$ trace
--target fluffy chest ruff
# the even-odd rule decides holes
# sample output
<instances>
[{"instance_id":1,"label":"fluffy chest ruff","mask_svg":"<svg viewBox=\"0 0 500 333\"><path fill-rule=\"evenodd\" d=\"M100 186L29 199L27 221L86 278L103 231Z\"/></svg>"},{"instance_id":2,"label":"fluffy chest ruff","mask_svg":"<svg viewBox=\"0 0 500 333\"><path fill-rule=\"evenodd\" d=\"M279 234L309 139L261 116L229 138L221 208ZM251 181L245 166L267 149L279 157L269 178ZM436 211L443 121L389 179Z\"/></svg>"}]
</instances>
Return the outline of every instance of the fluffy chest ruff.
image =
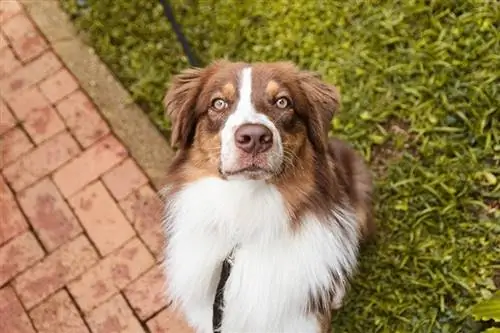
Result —
<instances>
[{"instance_id":1,"label":"fluffy chest ruff","mask_svg":"<svg viewBox=\"0 0 500 333\"><path fill-rule=\"evenodd\" d=\"M188 316L189 322L201 332L212 332L212 305L223 259L234 249L233 269L224 289L224 308L221 332L319 332L320 324L316 311L336 297L340 300L343 295L346 281L355 267L358 248L358 229L353 211L347 207L332 209L330 216L319 218L311 211L303 216L300 229L292 230L290 220L283 197L275 187L262 181L245 180L228 182L217 178L206 178L188 185L169 200L167 217L169 240L167 251L166 270L169 293Z\"/></svg>"},{"instance_id":2,"label":"fluffy chest ruff","mask_svg":"<svg viewBox=\"0 0 500 333\"><path fill-rule=\"evenodd\" d=\"M167 239L165 266L167 294L197 333L213 333L213 306L224 260L232 253L232 270L223 290L223 315L217 331L223 333L325 333L329 331L332 310L341 306L348 280L355 270L360 243L372 229L371 208L371 177L361 158L343 141L328 138L329 125L339 106L339 94L336 88L323 82L314 74L300 70L290 63L252 64L219 61L203 69L190 69L176 76L165 98L166 109L172 123L172 143L179 146L179 150L168 172L165 190L165 228Z\"/></svg>"}]
</instances>

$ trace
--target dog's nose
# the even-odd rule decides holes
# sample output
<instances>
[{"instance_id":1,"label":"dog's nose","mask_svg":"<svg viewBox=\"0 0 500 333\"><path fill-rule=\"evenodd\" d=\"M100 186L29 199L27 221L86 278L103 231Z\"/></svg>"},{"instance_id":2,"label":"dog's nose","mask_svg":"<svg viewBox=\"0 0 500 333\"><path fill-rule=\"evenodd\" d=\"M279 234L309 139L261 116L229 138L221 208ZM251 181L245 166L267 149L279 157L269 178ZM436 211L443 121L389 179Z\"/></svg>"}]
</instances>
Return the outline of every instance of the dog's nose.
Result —
<instances>
[{"instance_id":1,"label":"dog's nose","mask_svg":"<svg viewBox=\"0 0 500 333\"><path fill-rule=\"evenodd\" d=\"M237 129L235 133L235 138L236 146L240 149L247 153L261 153L266 151L270 149L272 145L273 140L273 136L271 131L266 126L259 124L244 124Z\"/></svg>"}]
</instances>

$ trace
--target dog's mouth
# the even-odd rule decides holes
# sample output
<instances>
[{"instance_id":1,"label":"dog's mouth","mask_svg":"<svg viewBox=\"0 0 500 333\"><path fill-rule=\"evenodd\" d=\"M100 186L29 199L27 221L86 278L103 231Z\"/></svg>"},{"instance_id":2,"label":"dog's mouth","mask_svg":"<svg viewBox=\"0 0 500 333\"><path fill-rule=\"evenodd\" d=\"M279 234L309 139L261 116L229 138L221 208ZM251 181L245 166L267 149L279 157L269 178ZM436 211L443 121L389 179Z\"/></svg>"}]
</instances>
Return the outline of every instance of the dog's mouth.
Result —
<instances>
[{"instance_id":1,"label":"dog's mouth","mask_svg":"<svg viewBox=\"0 0 500 333\"><path fill-rule=\"evenodd\" d=\"M246 167L233 170L226 170L224 171L220 169L219 171L224 177L229 178L239 178L256 180L263 179L268 179L274 174L273 170L255 165L251 165Z\"/></svg>"}]
</instances>

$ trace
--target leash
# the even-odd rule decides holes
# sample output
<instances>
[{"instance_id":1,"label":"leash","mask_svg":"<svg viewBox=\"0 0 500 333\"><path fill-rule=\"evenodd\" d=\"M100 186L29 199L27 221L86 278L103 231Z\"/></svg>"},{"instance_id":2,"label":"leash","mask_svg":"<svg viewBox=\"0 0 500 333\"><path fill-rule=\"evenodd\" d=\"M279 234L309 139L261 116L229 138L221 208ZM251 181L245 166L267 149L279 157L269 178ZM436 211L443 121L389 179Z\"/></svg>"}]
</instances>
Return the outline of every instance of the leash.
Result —
<instances>
[{"instance_id":1,"label":"leash","mask_svg":"<svg viewBox=\"0 0 500 333\"><path fill-rule=\"evenodd\" d=\"M176 20L171 6L168 0L159 0L164 10L164 14L170 23L178 40L182 47L185 55L190 65L194 67L200 67L201 63L192 50L187 39L183 33L181 27Z\"/></svg>"},{"instance_id":2,"label":"leash","mask_svg":"<svg viewBox=\"0 0 500 333\"><path fill-rule=\"evenodd\" d=\"M218 285L216 291L215 299L213 307L213 333L220 333L220 327L222 323L223 309L224 302L223 297L224 290L227 280L229 277L233 263L233 255L234 249L225 259L222 264L222 268L220 277Z\"/></svg>"}]
</instances>

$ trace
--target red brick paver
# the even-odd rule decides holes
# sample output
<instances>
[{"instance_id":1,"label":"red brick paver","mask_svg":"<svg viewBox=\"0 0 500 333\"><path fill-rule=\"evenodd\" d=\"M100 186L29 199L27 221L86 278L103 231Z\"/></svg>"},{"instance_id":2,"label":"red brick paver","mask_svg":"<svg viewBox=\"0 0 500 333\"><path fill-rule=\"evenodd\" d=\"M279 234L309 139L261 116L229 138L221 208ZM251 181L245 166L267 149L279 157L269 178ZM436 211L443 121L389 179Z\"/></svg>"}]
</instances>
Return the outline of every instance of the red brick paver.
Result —
<instances>
[{"instance_id":1,"label":"red brick paver","mask_svg":"<svg viewBox=\"0 0 500 333\"><path fill-rule=\"evenodd\" d=\"M30 315L36 328L39 333L89 333L89 331L85 324L83 319L79 314L76 306L70 298L67 292L63 289L55 294L46 301L31 311Z\"/></svg>"},{"instance_id":2,"label":"red brick paver","mask_svg":"<svg viewBox=\"0 0 500 333\"><path fill-rule=\"evenodd\" d=\"M158 290L164 290L165 282L163 271L159 265L156 265L125 289L125 296L141 320L142 319L146 319L167 305L167 299L163 293L158 293Z\"/></svg>"},{"instance_id":3,"label":"red brick paver","mask_svg":"<svg viewBox=\"0 0 500 333\"><path fill-rule=\"evenodd\" d=\"M20 193L18 197L19 202L34 229L47 250L51 251L70 240L80 233L82 229L75 216L50 178L44 178L33 186Z\"/></svg>"},{"instance_id":4,"label":"red brick paver","mask_svg":"<svg viewBox=\"0 0 500 333\"><path fill-rule=\"evenodd\" d=\"M104 187L99 181L88 186L71 198L69 202L89 235L102 255L107 255L133 236L134 232L132 227Z\"/></svg>"},{"instance_id":5,"label":"red brick paver","mask_svg":"<svg viewBox=\"0 0 500 333\"><path fill-rule=\"evenodd\" d=\"M139 321L135 317L132 311L122 296L118 294L112 298L107 302L94 310L87 317L89 325L94 333L108 333L112 332L121 333L142 333L144 332Z\"/></svg>"},{"instance_id":6,"label":"red brick paver","mask_svg":"<svg viewBox=\"0 0 500 333\"><path fill-rule=\"evenodd\" d=\"M154 261L153 257L139 240L136 238L131 241L115 252L103 259L99 264L95 266L69 285L69 289L72 294L83 311L87 312L109 298L120 290L124 288L131 282L153 265Z\"/></svg>"},{"instance_id":7,"label":"red brick paver","mask_svg":"<svg viewBox=\"0 0 500 333\"><path fill-rule=\"evenodd\" d=\"M3 263L0 267L0 285L1 285L8 281L31 265L39 260L44 256L44 252L34 236L31 232L27 232L15 238L0 248L0 263Z\"/></svg>"},{"instance_id":8,"label":"red brick paver","mask_svg":"<svg viewBox=\"0 0 500 333\"><path fill-rule=\"evenodd\" d=\"M179 315L168 303L164 292L166 281L160 264L164 246L161 224L162 204L145 173L114 134L95 105L72 74L60 60L54 50L17 0L0 0L0 333L183 333L192 332Z\"/></svg>"},{"instance_id":9,"label":"red brick paver","mask_svg":"<svg viewBox=\"0 0 500 333\"><path fill-rule=\"evenodd\" d=\"M14 127L16 123L16 121L14 117L5 104L0 99L0 135L7 131L8 130Z\"/></svg>"},{"instance_id":10,"label":"red brick paver","mask_svg":"<svg viewBox=\"0 0 500 333\"><path fill-rule=\"evenodd\" d=\"M188 333L194 333L194 330L190 329L186 324L183 317L174 309L170 308L166 308L155 317L147 322L147 325L151 332L152 333L175 333L179 332Z\"/></svg>"},{"instance_id":11,"label":"red brick paver","mask_svg":"<svg viewBox=\"0 0 500 333\"><path fill-rule=\"evenodd\" d=\"M7 286L0 289L0 332L32 333L36 333L35 332L28 316L25 312L19 300L10 286Z\"/></svg>"}]
</instances>

